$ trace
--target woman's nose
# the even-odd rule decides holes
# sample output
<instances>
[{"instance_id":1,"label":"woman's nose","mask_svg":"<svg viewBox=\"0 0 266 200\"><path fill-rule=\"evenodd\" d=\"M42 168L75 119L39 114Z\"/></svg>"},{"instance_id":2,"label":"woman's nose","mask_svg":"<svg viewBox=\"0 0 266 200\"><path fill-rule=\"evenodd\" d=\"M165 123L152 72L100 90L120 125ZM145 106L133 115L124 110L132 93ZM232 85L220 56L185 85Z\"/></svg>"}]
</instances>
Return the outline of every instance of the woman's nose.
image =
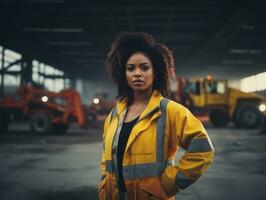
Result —
<instances>
[{"instance_id":1,"label":"woman's nose","mask_svg":"<svg viewBox=\"0 0 266 200\"><path fill-rule=\"evenodd\" d=\"M142 74L142 73L141 69L137 68L136 68L135 72L135 76L141 76Z\"/></svg>"}]
</instances>

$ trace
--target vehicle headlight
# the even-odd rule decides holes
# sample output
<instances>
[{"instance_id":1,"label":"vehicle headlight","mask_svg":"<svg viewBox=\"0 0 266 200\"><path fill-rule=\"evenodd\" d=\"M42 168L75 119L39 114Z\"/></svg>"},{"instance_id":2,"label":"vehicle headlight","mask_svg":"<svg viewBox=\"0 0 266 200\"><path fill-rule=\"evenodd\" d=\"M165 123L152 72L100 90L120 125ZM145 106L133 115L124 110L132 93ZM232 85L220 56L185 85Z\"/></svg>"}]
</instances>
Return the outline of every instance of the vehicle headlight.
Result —
<instances>
[{"instance_id":1,"label":"vehicle headlight","mask_svg":"<svg viewBox=\"0 0 266 200\"><path fill-rule=\"evenodd\" d=\"M46 96L44 96L40 99L45 103L48 101L48 97Z\"/></svg>"},{"instance_id":2,"label":"vehicle headlight","mask_svg":"<svg viewBox=\"0 0 266 200\"><path fill-rule=\"evenodd\" d=\"M94 104L99 104L100 101L99 98L94 98L93 101Z\"/></svg>"},{"instance_id":3,"label":"vehicle headlight","mask_svg":"<svg viewBox=\"0 0 266 200\"><path fill-rule=\"evenodd\" d=\"M266 111L266 105L264 104L260 104L259 109L262 113L263 112Z\"/></svg>"}]
</instances>

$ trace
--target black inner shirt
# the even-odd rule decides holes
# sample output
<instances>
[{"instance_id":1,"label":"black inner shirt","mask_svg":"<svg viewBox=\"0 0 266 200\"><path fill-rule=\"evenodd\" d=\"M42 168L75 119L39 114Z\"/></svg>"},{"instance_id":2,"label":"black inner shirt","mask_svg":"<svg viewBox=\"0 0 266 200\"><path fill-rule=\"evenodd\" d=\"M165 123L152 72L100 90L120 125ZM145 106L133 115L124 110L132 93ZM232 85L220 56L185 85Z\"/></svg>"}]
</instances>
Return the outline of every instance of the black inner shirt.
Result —
<instances>
[{"instance_id":1,"label":"black inner shirt","mask_svg":"<svg viewBox=\"0 0 266 200\"><path fill-rule=\"evenodd\" d=\"M122 168L123 158L125 150L128 140L130 134L132 129L137 121L139 117L137 117L137 118L129 122L125 122L123 123L119 137L118 145L117 150L117 156L118 174L118 184L120 191L126 191L122 170L123 170Z\"/></svg>"}]
</instances>

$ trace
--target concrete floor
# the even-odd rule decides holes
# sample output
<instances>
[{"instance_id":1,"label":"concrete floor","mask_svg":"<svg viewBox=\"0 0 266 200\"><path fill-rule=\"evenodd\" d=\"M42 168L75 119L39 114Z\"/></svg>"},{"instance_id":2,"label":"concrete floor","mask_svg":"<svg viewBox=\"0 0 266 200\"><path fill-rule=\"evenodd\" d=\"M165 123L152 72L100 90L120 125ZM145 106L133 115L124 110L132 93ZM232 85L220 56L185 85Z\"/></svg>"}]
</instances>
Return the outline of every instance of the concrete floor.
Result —
<instances>
[{"instance_id":1,"label":"concrete floor","mask_svg":"<svg viewBox=\"0 0 266 200\"><path fill-rule=\"evenodd\" d=\"M29 132L24 124L17 124L12 126L8 133L0 135L0 200L51 200L55 199L60 200L80 200L97 199L97 186L100 177L99 162L101 153L100 132L95 130L86 131L76 127L72 127L66 135L55 135L37 136ZM189 188L176 195L176 200L250 200L264 200L266 196L266 135L262 135L258 134L258 130L250 130L231 128L225 128L217 129L207 125L207 130L213 142L216 152L215 159L213 164L205 175ZM185 151L180 150L176 159Z\"/></svg>"}]
</instances>

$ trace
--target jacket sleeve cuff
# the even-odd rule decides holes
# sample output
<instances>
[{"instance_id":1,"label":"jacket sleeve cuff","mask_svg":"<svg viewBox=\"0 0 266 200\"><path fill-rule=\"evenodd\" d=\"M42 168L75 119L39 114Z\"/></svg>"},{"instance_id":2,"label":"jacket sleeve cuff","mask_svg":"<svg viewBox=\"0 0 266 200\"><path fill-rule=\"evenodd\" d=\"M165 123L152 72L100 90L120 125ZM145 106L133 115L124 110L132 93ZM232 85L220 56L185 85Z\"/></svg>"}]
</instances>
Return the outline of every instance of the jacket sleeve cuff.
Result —
<instances>
[{"instance_id":1,"label":"jacket sleeve cuff","mask_svg":"<svg viewBox=\"0 0 266 200\"><path fill-rule=\"evenodd\" d=\"M162 186L165 191L165 192L169 197L174 195L179 192L180 189L176 183L176 176L178 172L178 169L174 166L168 166L163 173L161 177L161 182Z\"/></svg>"}]
</instances>

